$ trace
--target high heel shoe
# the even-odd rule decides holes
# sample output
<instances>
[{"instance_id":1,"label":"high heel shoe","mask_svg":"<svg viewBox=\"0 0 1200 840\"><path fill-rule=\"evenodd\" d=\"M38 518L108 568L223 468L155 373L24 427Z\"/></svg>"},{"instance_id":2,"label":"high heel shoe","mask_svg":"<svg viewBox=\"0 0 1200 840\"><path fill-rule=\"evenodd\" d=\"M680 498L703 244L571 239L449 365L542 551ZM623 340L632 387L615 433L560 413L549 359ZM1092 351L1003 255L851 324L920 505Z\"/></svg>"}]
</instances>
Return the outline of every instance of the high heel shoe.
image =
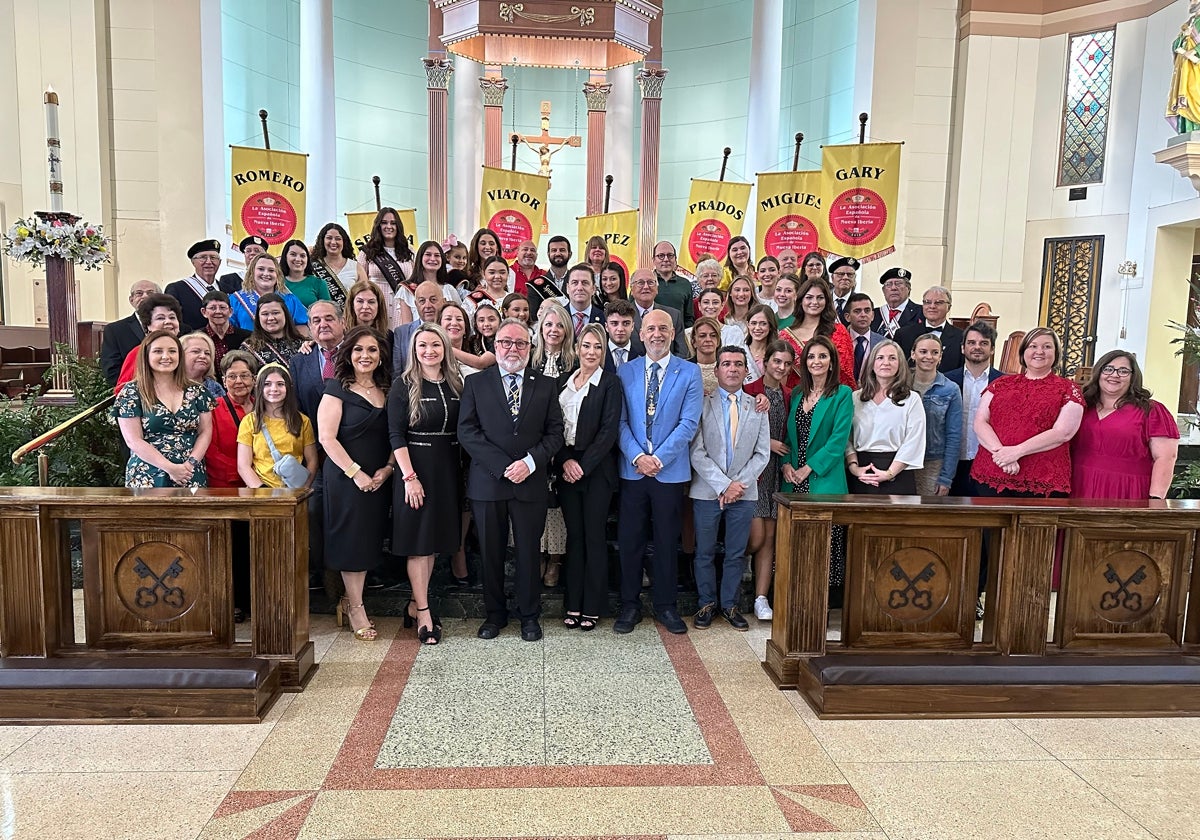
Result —
<instances>
[{"instance_id":1,"label":"high heel shoe","mask_svg":"<svg viewBox=\"0 0 1200 840\"><path fill-rule=\"evenodd\" d=\"M408 609L409 605L415 605L414 599L409 598L405 604L403 614L403 627L406 629L410 629L414 627L416 620L416 616L409 613Z\"/></svg>"},{"instance_id":2,"label":"high heel shoe","mask_svg":"<svg viewBox=\"0 0 1200 840\"><path fill-rule=\"evenodd\" d=\"M377 639L377 632L368 618L367 626L357 629L353 629L353 623L351 618L350 624L354 639L359 641L372 642ZM362 609L365 617L365 608L362 603L357 605L347 605L347 615L354 609Z\"/></svg>"},{"instance_id":3,"label":"high heel shoe","mask_svg":"<svg viewBox=\"0 0 1200 840\"><path fill-rule=\"evenodd\" d=\"M569 612L571 611L565 613L563 621L564 626L568 629L575 629L580 627L581 615L577 612Z\"/></svg>"},{"instance_id":4,"label":"high heel shoe","mask_svg":"<svg viewBox=\"0 0 1200 840\"><path fill-rule=\"evenodd\" d=\"M436 621L433 616L428 607L422 608L417 608L418 613L422 611L430 612L431 624L431 628L419 627L417 631L417 635L421 644L428 645L434 645L439 643L442 637L442 628Z\"/></svg>"},{"instance_id":5,"label":"high heel shoe","mask_svg":"<svg viewBox=\"0 0 1200 840\"><path fill-rule=\"evenodd\" d=\"M348 613L350 608L348 597L342 597L337 603L335 611L336 617L336 625L339 629L344 625L344 621L347 620ZM373 620L369 620L369 625L373 630L377 626Z\"/></svg>"},{"instance_id":6,"label":"high heel shoe","mask_svg":"<svg viewBox=\"0 0 1200 840\"><path fill-rule=\"evenodd\" d=\"M598 625L599 617L597 616L593 616L581 615L579 621L579 629L584 632L594 631Z\"/></svg>"}]
</instances>

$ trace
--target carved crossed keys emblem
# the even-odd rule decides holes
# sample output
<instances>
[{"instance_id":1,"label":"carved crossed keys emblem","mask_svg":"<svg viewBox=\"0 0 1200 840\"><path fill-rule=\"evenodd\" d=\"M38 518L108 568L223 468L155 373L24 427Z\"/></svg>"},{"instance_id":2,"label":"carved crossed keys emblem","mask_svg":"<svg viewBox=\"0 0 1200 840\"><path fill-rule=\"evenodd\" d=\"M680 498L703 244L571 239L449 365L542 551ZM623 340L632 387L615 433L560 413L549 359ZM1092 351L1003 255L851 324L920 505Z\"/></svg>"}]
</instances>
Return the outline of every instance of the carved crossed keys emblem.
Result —
<instances>
[{"instance_id":1,"label":"carved crossed keys emblem","mask_svg":"<svg viewBox=\"0 0 1200 840\"><path fill-rule=\"evenodd\" d=\"M932 590L929 588L921 589L918 584L930 581L935 577L936 573L933 562L929 562L918 572L914 576L909 576L898 562L893 561L890 571L892 578L904 586L890 590L888 597L888 606L893 609L897 609L911 605L921 610L929 610L932 606Z\"/></svg>"},{"instance_id":2,"label":"carved crossed keys emblem","mask_svg":"<svg viewBox=\"0 0 1200 840\"><path fill-rule=\"evenodd\" d=\"M140 558L135 561L134 572L142 579L152 579L152 584L140 587L136 591L135 602L139 607L148 608L156 605L161 600L170 607L182 608L184 604L184 593L182 588L170 584L184 571L180 558L176 557L161 575L157 574Z\"/></svg>"},{"instance_id":3,"label":"carved crossed keys emblem","mask_svg":"<svg viewBox=\"0 0 1200 840\"><path fill-rule=\"evenodd\" d=\"M1132 612L1139 612L1142 607L1142 594L1130 590L1130 586L1137 586L1144 582L1147 577L1145 564L1140 565L1128 578L1122 579L1110 562L1102 576L1111 584L1115 584L1115 588L1104 592L1101 596L1099 604L1101 610L1109 611L1121 607Z\"/></svg>"}]
</instances>

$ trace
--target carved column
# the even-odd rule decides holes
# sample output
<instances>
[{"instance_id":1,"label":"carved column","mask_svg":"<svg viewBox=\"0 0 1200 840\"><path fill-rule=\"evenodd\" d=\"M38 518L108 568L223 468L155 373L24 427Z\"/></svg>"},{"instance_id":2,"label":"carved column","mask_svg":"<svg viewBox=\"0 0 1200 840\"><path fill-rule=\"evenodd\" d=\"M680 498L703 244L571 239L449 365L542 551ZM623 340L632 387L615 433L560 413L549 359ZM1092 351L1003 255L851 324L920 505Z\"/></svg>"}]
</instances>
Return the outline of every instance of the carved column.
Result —
<instances>
[{"instance_id":1,"label":"carved column","mask_svg":"<svg viewBox=\"0 0 1200 840\"><path fill-rule=\"evenodd\" d=\"M652 267L656 232L658 194L661 97L665 77L669 71L664 68L643 67L637 76L642 95L641 146L640 169L640 227L638 257L638 267Z\"/></svg>"},{"instance_id":2,"label":"carved column","mask_svg":"<svg viewBox=\"0 0 1200 840\"><path fill-rule=\"evenodd\" d=\"M447 163L449 156L448 129L448 85L454 68L449 60L430 57L421 59L427 76L429 128L428 145L428 209L429 217L427 238L440 243L446 237L448 228L448 174Z\"/></svg>"},{"instance_id":3,"label":"carved column","mask_svg":"<svg viewBox=\"0 0 1200 840\"><path fill-rule=\"evenodd\" d=\"M583 87L587 108L587 160L586 183L586 215L595 215L603 212L603 183L605 163L605 130L607 101L613 85L605 82L603 74L593 74L592 78Z\"/></svg>"},{"instance_id":4,"label":"carved column","mask_svg":"<svg viewBox=\"0 0 1200 840\"><path fill-rule=\"evenodd\" d=\"M500 169L503 165L503 112L504 96L508 86L507 79L490 69L478 80L483 95L484 113L484 165Z\"/></svg>"}]
</instances>

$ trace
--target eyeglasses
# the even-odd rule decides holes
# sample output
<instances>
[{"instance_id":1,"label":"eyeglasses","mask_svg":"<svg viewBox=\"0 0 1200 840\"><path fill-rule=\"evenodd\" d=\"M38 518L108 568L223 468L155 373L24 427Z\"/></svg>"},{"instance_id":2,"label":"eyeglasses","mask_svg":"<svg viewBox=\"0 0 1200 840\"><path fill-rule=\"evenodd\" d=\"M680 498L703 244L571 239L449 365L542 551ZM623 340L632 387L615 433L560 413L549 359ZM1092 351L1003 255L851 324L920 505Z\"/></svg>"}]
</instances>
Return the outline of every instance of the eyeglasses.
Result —
<instances>
[{"instance_id":1,"label":"eyeglasses","mask_svg":"<svg viewBox=\"0 0 1200 840\"><path fill-rule=\"evenodd\" d=\"M531 343L527 340L515 339L517 340L504 338L505 339L496 339L495 344L498 347L505 350L513 349L524 350L530 347Z\"/></svg>"},{"instance_id":2,"label":"eyeglasses","mask_svg":"<svg viewBox=\"0 0 1200 840\"><path fill-rule=\"evenodd\" d=\"M654 254L654 259L674 259L675 254L671 253L663 253L659 254Z\"/></svg>"},{"instance_id":3,"label":"eyeglasses","mask_svg":"<svg viewBox=\"0 0 1200 840\"><path fill-rule=\"evenodd\" d=\"M658 283L657 280L649 279L644 279L633 282L635 283L631 284L635 287L641 287L646 288L653 287L657 287Z\"/></svg>"},{"instance_id":4,"label":"eyeglasses","mask_svg":"<svg viewBox=\"0 0 1200 840\"><path fill-rule=\"evenodd\" d=\"M922 300L922 306L938 306L949 305L949 300Z\"/></svg>"},{"instance_id":5,"label":"eyeglasses","mask_svg":"<svg viewBox=\"0 0 1200 840\"><path fill-rule=\"evenodd\" d=\"M1132 372L1132 369L1127 367L1116 367L1109 365L1101 369L1101 374L1108 376L1115 376L1119 378L1125 378L1131 376Z\"/></svg>"},{"instance_id":6,"label":"eyeglasses","mask_svg":"<svg viewBox=\"0 0 1200 840\"><path fill-rule=\"evenodd\" d=\"M835 271L832 276L834 277L846 279L851 279L855 277L855 271Z\"/></svg>"},{"instance_id":7,"label":"eyeglasses","mask_svg":"<svg viewBox=\"0 0 1200 840\"><path fill-rule=\"evenodd\" d=\"M883 284L883 288L908 288L909 284L903 281L888 281Z\"/></svg>"},{"instance_id":8,"label":"eyeglasses","mask_svg":"<svg viewBox=\"0 0 1200 840\"><path fill-rule=\"evenodd\" d=\"M253 381L255 378L253 374L245 373L227 373L224 377L226 381Z\"/></svg>"}]
</instances>

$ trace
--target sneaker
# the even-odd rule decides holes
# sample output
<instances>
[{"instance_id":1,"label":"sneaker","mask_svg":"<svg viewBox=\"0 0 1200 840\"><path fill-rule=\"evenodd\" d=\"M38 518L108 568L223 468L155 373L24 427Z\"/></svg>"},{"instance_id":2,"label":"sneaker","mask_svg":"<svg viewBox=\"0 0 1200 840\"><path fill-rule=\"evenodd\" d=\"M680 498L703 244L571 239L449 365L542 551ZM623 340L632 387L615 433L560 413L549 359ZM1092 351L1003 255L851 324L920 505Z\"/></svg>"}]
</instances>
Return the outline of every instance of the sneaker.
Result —
<instances>
[{"instance_id":1,"label":"sneaker","mask_svg":"<svg viewBox=\"0 0 1200 840\"><path fill-rule=\"evenodd\" d=\"M773 611L766 596L757 596L754 602L753 608L756 618L761 621L773 620Z\"/></svg>"}]
</instances>

